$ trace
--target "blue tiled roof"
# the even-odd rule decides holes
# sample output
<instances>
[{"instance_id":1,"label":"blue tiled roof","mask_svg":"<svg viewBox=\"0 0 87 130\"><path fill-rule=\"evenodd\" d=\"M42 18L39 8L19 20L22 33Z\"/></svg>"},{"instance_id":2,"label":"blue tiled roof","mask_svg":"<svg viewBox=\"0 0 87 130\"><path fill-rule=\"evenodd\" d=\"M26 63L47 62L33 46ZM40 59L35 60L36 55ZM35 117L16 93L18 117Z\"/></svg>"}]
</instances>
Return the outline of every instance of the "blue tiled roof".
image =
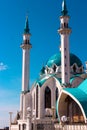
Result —
<instances>
[{"instance_id":1,"label":"blue tiled roof","mask_svg":"<svg viewBox=\"0 0 87 130\"><path fill-rule=\"evenodd\" d=\"M54 77L60 82L61 82L61 78L58 78L54 75L56 74L47 74L49 75L44 75L44 77L40 78L37 79L35 83L35 84L39 84L40 88L50 77Z\"/></svg>"},{"instance_id":2,"label":"blue tiled roof","mask_svg":"<svg viewBox=\"0 0 87 130\"><path fill-rule=\"evenodd\" d=\"M37 84L38 83L40 87L51 77L53 77L57 79L60 83L61 85L61 78L60 78L55 74L46 74L48 75L44 74L43 77L39 78L35 81L35 84ZM80 74L76 74L78 75L74 75L74 76L70 78L70 83L72 83L75 79L76 77L80 77ZM35 86L36 85L34 85L34 86Z\"/></svg>"},{"instance_id":3,"label":"blue tiled roof","mask_svg":"<svg viewBox=\"0 0 87 130\"><path fill-rule=\"evenodd\" d=\"M61 64L61 53L58 53L49 58L49 60L48 60L46 65L49 67L52 67L53 64L57 64L55 65L60 66ZM80 59L75 55L71 53L70 54L70 66L72 66L75 62L79 67L82 66L82 63Z\"/></svg>"}]
</instances>

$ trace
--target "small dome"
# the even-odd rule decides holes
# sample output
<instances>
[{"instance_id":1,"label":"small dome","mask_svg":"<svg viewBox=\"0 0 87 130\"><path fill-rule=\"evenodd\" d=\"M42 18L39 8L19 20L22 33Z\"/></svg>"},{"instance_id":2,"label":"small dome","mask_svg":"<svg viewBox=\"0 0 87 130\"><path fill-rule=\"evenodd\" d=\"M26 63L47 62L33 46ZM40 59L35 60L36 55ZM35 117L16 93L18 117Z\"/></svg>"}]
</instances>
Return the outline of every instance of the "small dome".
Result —
<instances>
[{"instance_id":1,"label":"small dome","mask_svg":"<svg viewBox=\"0 0 87 130\"><path fill-rule=\"evenodd\" d=\"M49 67L52 67L53 64L57 64L55 65L60 66L61 64L61 53L59 53L54 55L50 58L48 59L50 60L48 60L46 65ZM80 59L75 55L71 53L70 54L70 66L71 66L75 63L76 63L78 67L82 66L82 63Z\"/></svg>"}]
</instances>

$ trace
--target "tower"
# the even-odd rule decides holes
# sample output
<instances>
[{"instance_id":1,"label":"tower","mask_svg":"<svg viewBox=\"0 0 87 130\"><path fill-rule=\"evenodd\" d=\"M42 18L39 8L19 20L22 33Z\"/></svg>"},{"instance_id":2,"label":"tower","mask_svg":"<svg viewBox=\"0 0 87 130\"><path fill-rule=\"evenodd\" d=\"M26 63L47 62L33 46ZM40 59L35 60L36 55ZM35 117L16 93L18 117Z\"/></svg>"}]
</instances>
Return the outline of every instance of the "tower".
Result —
<instances>
[{"instance_id":1,"label":"tower","mask_svg":"<svg viewBox=\"0 0 87 130\"><path fill-rule=\"evenodd\" d=\"M26 116L26 109L28 105L27 102L27 95L29 92L29 72L30 58L30 50L32 46L30 43L30 36L31 36L28 23L28 17L26 17L25 28L24 29L23 38L23 42L21 46L22 50L23 54L22 52L23 55L22 58L23 56L22 61L22 91L20 99L20 110L22 114L22 119L25 120Z\"/></svg>"},{"instance_id":2,"label":"tower","mask_svg":"<svg viewBox=\"0 0 87 130\"><path fill-rule=\"evenodd\" d=\"M22 92L26 92L29 91L29 71L30 57L30 50L32 46L30 43L30 37L31 35L29 31L30 31L29 28L28 21L28 17L26 17L26 19L24 31L23 38L23 42L21 46L21 47L23 51L22 67Z\"/></svg>"},{"instance_id":3,"label":"tower","mask_svg":"<svg viewBox=\"0 0 87 130\"><path fill-rule=\"evenodd\" d=\"M62 84L69 83L70 77L70 62L69 47L69 36L71 32L71 30L68 25L69 19L71 17L68 16L67 5L66 7L66 2L67 1L63 0L62 5L62 12L61 10L62 15L60 17L60 29L58 31L60 35L61 41L61 72Z\"/></svg>"}]
</instances>

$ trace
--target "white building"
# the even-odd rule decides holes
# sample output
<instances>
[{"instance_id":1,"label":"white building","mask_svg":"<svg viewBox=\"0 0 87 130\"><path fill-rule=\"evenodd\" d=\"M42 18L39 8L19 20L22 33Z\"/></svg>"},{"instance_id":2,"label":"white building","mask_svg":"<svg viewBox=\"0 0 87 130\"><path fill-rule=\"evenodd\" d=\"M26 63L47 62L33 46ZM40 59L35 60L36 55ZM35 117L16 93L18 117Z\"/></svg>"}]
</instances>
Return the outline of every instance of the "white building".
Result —
<instances>
[{"instance_id":1,"label":"white building","mask_svg":"<svg viewBox=\"0 0 87 130\"><path fill-rule=\"evenodd\" d=\"M41 69L39 78L34 82L33 86L29 90L29 78L30 80L29 73L29 66L30 62L29 58L30 54L30 50L32 46L30 43L30 33L28 23L28 16L26 19L26 25L24 31L23 38L23 42L21 46L22 50L23 50L22 73L22 91L20 97L20 109L15 120L14 121L11 125L11 130L15 129L16 130L26 130L24 129L31 130L35 130L37 126L37 130L46 130L49 128L45 128L46 124L48 124L50 130L51 127L53 129L55 122L57 123L60 122L63 116L67 117L67 122L65 123L79 123L79 122L83 124L86 122L87 116L87 76L83 68L83 66L81 60L75 55L69 52L69 38L71 31L72 31L70 27L68 26L70 17L69 17L65 0L63 0L62 7L62 13L60 17L60 28L58 31L59 35L60 33L61 45L60 50L58 54L54 54L47 62L45 66ZM34 125L37 124L36 126Z\"/></svg>"}]
</instances>

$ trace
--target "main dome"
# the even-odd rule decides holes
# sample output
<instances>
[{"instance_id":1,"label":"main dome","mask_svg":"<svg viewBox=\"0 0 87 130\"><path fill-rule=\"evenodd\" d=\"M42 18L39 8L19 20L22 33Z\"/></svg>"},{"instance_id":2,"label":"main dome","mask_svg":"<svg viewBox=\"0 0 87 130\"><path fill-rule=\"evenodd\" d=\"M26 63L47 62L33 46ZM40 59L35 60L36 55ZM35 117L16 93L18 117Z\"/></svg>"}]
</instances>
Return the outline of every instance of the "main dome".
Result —
<instances>
[{"instance_id":1,"label":"main dome","mask_svg":"<svg viewBox=\"0 0 87 130\"><path fill-rule=\"evenodd\" d=\"M52 67L53 64L57 64L55 65L60 66L61 64L61 53L56 53L58 54L55 54L49 58L49 59L46 64L48 67ZM70 54L70 66L71 66L75 63L76 63L78 67L82 66L82 63L80 59L75 55L71 53Z\"/></svg>"}]
</instances>

